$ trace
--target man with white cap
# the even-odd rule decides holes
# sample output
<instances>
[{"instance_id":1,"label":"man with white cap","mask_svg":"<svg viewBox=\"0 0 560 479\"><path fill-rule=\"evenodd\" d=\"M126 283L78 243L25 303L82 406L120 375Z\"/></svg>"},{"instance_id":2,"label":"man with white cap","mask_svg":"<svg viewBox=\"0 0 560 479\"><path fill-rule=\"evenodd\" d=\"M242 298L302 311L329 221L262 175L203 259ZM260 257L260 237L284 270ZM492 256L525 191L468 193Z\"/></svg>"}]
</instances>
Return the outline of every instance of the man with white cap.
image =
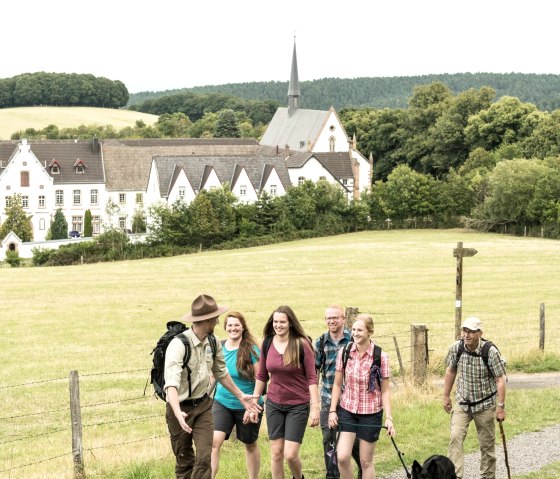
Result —
<instances>
[{"instance_id":1,"label":"man with white cap","mask_svg":"<svg viewBox=\"0 0 560 479\"><path fill-rule=\"evenodd\" d=\"M496 462L495 445L495 420L505 421L506 371L498 349L490 342L482 339L482 323L478 317L467 317L462 325L462 339L453 343L448 352L443 394L443 406L445 411L451 414L451 433L448 451L448 456L454 463L458 479L463 479L464 461L463 444L471 421L475 422L481 454L480 471L480 479L495 479ZM450 393L457 377L456 403L453 408L451 404Z\"/></svg>"},{"instance_id":2,"label":"man with white cap","mask_svg":"<svg viewBox=\"0 0 560 479\"><path fill-rule=\"evenodd\" d=\"M252 401L253 396L244 394L235 384L228 372L220 341L216 345L216 352L214 357L208 335L212 334L221 314L229 309L224 306L219 306L211 296L202 294L193 301L190 313L183 316L182 320L192 322L192 327L183 332L189 344L191 353L188 365L191 372L190 377L183 367L186 350L182 340L177 337L170 342L165 355L165 390L167 395L166 420L170 434L172 448L176 458L175 474L177 479L211 479L211 455L213 436L212 400L208 393L210 374L243 403L248 410L258 412L261 408ZM193 448L193 440L197 452Z\"/></svg>"}]
</instances>

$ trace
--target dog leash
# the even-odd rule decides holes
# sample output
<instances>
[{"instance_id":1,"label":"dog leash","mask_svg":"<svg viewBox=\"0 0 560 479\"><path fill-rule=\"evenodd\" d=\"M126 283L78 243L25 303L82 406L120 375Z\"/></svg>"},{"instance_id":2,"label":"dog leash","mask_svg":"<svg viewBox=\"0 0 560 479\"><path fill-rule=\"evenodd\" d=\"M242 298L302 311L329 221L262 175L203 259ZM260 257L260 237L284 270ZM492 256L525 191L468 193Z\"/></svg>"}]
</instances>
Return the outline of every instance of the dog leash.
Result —
<instances>
[{"instance_id":1,"label":"dog leash","mask_svg":"<svg viewBox=\"0 0 560 479\"><path fill-rule=\"evenodd\" d=\"M405 471L407 478L407 479L411 479L412 475L408 470L406 465L403 459L404 453L403 453L399 450L393 437L394 436L390 436L391 441L396 451L402 465ZM387 427L386 426L382 426L382 428L387 429Z\"/></svg>"}]
</instances>

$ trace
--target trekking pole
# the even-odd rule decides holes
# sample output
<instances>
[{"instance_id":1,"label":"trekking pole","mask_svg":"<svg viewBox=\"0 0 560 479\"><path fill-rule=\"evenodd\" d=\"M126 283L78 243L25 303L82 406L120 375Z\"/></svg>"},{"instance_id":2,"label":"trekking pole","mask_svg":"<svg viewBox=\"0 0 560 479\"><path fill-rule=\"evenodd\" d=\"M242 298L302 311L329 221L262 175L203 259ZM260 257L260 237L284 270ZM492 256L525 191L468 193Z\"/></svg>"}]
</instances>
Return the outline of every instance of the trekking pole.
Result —
<instances>
[{"instance_id":1,"label":"trekking pole","mask_svg":"<svg viewBox=\"0 0 560 479\"><path fill-rule=\"evenodd\" d=\"M403 459L404 453L403 453L399 450L393 437L391 435L390 438L399 458L401 463L405 469L406 477L409 479L412 477L411 473L409 472L405 463ZM386 426L382 426L382 428L387 429L387 427Z\"/></svg>"},{"instance_id":2,"label":"trekking pole","mask_svg":"<svg viewBox=\"0 0 560 479\"><path fill-rule=\"evenodd\" d=\"M505 434L503 426L503 421L499 421L499 426L503 444L504 455L505 459L505 464L506 466L508 479L511 479L510 467L509 464L507 446Z\"/></svg>"}]
</instances>

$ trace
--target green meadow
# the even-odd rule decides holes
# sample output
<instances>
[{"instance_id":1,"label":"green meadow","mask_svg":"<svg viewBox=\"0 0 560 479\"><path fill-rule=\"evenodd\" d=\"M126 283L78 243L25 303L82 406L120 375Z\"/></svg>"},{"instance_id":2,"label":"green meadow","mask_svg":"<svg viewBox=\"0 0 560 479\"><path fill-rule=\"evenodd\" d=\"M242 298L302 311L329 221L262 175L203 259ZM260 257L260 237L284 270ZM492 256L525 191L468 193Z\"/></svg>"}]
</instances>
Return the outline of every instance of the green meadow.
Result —
<instances>
[{"instance_id":1,"label":"green meadow","mask_svg":"<svg viewBox=\"0 0 560 479\"><path fill-rule=\"evenodd\" d=\"M80 379L85 465L88 478L173 478L173 464L163 415L164 404L153 397L150 385L144 390L151 362L150 352L169 321L178 319L189 310L192 299L202 292L213 295L219 303L244 313L255 336L260 338L265 321L276 306L286 303L293 308L310 336L316 337L324 331L323 313L326 306L335 303L373 313L378 343L389 353L395 378L393 405L398 444L407 462L447 451L448 419L441 409L439 390L431 385L413 389L407 376L400 377L393 338L398 342L405 370L410 366L410 324L425 324L429 330L430 372L437 376L443 371L443 360L454 335L456 259L451 254L459 241L479 252L463 263L463 315L480 315L486 336L497 344L512 369L522 371L558 369L560 353L560 241L484 234L461 230L410 230L359 233L238 250L210 252L167 258L52 268L0 268L0 348L3 366L0 387L0 478L72 478L72 465L68 381L69 372L77 369ZM507 433L513 435L560 422L560 391L553 389L509 391ZM306 479L323 478L320 430L308 429L301 451ZM243 445L227 443L223 449L219 478L245 478ZM401 467L390 440L380 439L376 457L378 475ZM544 353L539 350L539 305L546 305L546 341ZM261 478L271 477L266 435L263 427ZM467 450L475 450L476 438L469 434ZM220 323L215 331L220 338L226 337ZM541 407L531 407L535 400Z\"/></svg>"}]
</instances>

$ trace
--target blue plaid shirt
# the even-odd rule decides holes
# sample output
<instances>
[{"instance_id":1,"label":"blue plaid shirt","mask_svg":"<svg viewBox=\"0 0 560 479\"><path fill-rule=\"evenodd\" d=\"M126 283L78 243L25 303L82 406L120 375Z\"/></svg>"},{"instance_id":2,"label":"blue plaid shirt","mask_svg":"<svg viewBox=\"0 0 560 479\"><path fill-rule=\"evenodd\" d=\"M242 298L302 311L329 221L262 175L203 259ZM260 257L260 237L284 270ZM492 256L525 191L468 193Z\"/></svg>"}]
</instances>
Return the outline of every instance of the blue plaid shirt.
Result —
<instances>
[{"instance_id":1,"label":"blue plaid shirt","mask_svg":"<svg viewBox=\"0 0 560 479\"><path fill-rule=\"evenodd\" d=\"M329 332L324 333L324 356L325 360L324 364L324 368L321 375L321 382L322 384L320 392L322 407L326 408L330 407L331 398L336 368L336 361L338 353L347 343L351 341L351 334L349 330L344 330L344 336L336 343L333 342L330 336ZM321 336L315 340L315 365L318 370L321 366L321 360L322 352L320 349Z\"/></svg>"}]
</instances>

